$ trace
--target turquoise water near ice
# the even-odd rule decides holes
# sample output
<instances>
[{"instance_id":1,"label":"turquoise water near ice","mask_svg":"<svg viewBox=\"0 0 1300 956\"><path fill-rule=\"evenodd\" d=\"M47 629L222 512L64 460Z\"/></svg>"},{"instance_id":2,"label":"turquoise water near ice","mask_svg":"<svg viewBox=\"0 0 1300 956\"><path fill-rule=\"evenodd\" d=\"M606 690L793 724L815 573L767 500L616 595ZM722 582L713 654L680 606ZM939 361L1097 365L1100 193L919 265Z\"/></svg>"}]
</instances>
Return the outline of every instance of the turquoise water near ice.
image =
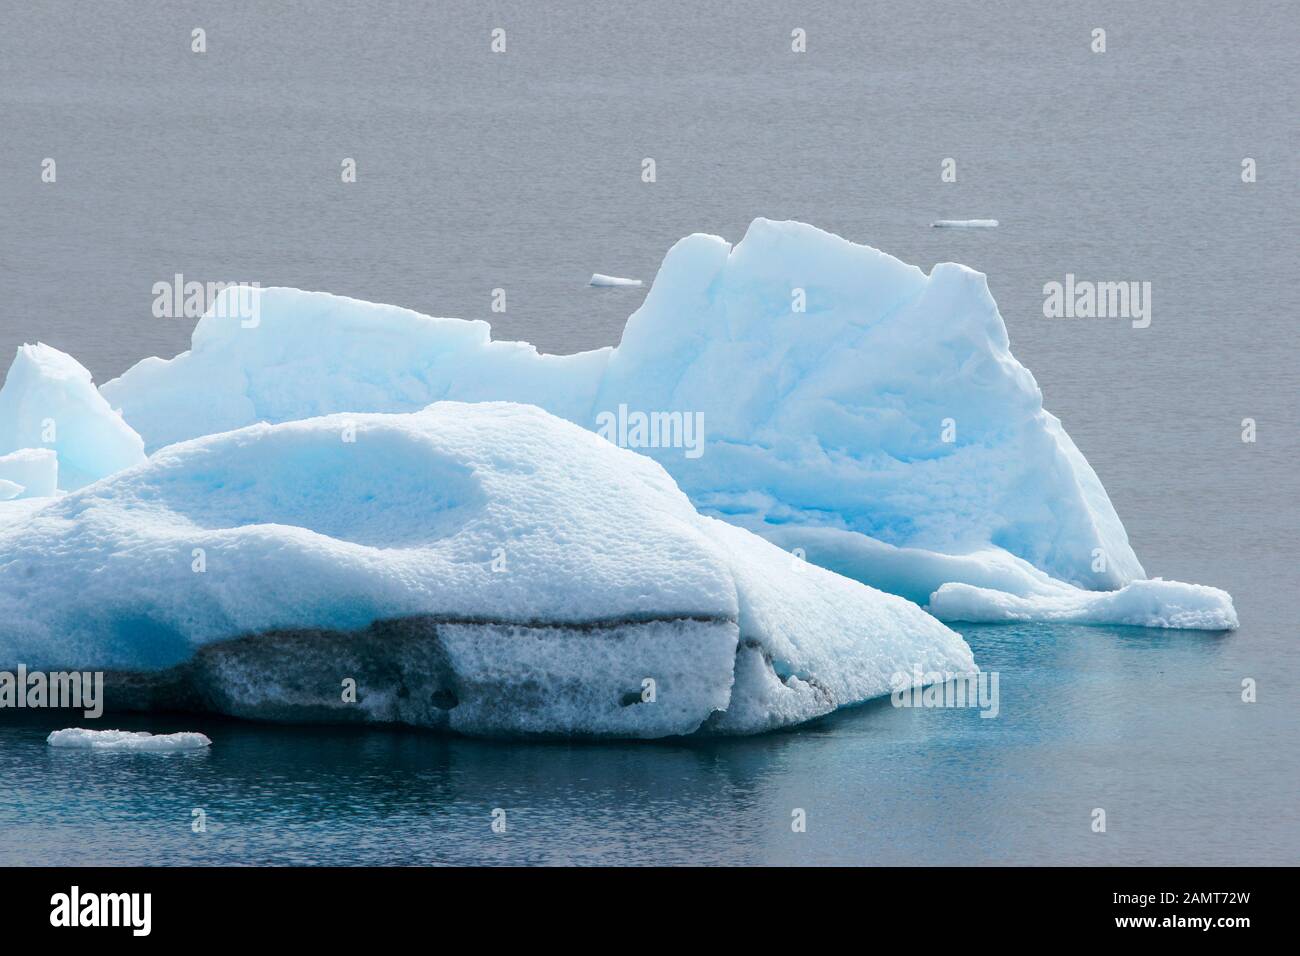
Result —
<instances>
[{"instance_id":1,"label":"turquoise water near ice","mask_svg":"<svg viewBox=\"0 0 1300 956\"><path fill-rule=\"evenodd\" d=\"M793 731L742 739L601 743L503 743L451 738L409 730L274 726L172 715L110 720L108 725L155 731L202 730L214 740L208 751L170 754L99 753L47 748L48 730L87 722L66 716L0 723L0 864L702 864L1295 863L1297 834L1294 766L1280 758L1293 748L1291 703L1264 680L1257 704L1242 703L1239 684L1251 661L1250 635L1055 626L965 627L983 667L999 672L1000 714L989 720L974 710L897 709L881 699ZM191 832L194 808L205 809L207 833ZM1092 833L1093 809L1106 810L1106 833ZM492 831L493 809L506 810L506 832ZM807 832L792 831L794 809L807 812Z\"/></svg>"}]
</instances>

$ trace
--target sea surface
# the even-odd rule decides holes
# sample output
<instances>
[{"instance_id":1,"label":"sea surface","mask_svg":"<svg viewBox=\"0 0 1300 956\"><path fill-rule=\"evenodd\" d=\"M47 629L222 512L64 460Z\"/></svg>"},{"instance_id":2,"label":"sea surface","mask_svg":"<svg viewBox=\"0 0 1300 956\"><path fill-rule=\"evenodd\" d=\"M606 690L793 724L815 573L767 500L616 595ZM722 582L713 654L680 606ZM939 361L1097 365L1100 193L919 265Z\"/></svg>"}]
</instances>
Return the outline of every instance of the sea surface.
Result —
<instances>
[{"instance_id":1,"label":"sea surface","mask_svg":"<svg viewBox=\"0 0 1300 956\"><path fill-rule=\"evenodd\" d=\"M1300 24L1292 4L1144 3L516 3L75 3L0 3L0 355L37 339L74 354L102 383L145 356L185 350L194 321L153 317L153 285L174 277L317 289L492 323L496 334L560 353L612 344L646 290L587 288L592 272L651 280L671 243L696 230L739 240L752 217L799 218L927 268L952 259L986 272L1018 355L1103 481L1149 574L1219 586L1233 593L1243 626L1231 634L1045 626L962 627L981 665L1000 674L1001 712L897 709L876 701L795 731L742 740L612 744L505 744L446 739L411 731L275 727L177 716L121 721L124 727L208 732L211 751L176 755L55 752L43 736L75 719L0 720L0 863L522 863L1299 863L1300 481L1297 477L1296 214ZM1043 318L1044 284L1076 279L1152 282L1152 322ZM998 218L995 230L931 230L939 219ZM506 29L506 53L488 52L492 28ZM507 312L491 313L492 289L507 289ZM792 29L807 31L807 53L790 52ZM357 161L357 183L340 182L342 159ZM191 53L193 28L206 30L207 53ZM957 182L940 182L943 159L956 159ZM643 158L655 158L657 182L641 182ZM1107 30L1106 53L1089 50L1096 27ZM191 832L193 809L206 809L207 832ZM506 833L491 831L493 808L506 809ZM807 832L791 832L792 810L806 810ZM41 182L43 158L56 159L56 182ZM1256 420L1257 441L1241 441L1243 418ZM1241 182L1244 158L1256 161L1257 182ZM1095 808L1106 810L1106 833L1091 830ZM1241 701L1245 679L1256 681L1258 701Z\"/></svg>"},{"instance_id":2,"label":"sea surface","mask_svg":"<svg viewBox=\"0 0 1300 956\"><path fill-rule=\"evenodd\" d=\"M999 675L998 716L984 719L977 709L894 708L887 697L792 731L751 738L624 743L503 743L441 737L416 731L276 727L174 715L112 720L112 725L163 732L201 730L214 740L207 750L159 754L56 749L44 744L48 730L86 723L74 717L0 725L0 862L45 864L683 864L1150 864L1295 862L1296 792L1288 755L1293 753L1294 719L1281 687L1251 706L1240 701L1238 675L1255 671L1247 637L1123 628L1008 626L964 629L980 662ZM1097 808L1106 810L1104 834L1092 831ZM202 809L207 831L194 833L195 809ZM806 815L806 832L794 832L794 811ZM496 809L504 810L505 832L492 829Z\"/></svg>"}]
</instances>

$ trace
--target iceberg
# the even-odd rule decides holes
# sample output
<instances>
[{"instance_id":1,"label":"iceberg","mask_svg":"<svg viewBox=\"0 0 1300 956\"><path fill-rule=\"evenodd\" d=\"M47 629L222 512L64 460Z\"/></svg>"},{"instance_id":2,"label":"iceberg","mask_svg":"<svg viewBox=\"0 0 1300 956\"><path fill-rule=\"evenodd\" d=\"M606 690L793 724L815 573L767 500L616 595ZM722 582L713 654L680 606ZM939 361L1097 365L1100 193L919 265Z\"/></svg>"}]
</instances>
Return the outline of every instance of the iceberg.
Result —
<instances>
[{"instance_id":1,"label":"iceberg","mask_svg":"<svg viewBox=\"0 0 1300 956\"><path fill-rule=\"evenodd\" d=\"M595 287L641 287L644 283L639 279L624 278L595 273L590 280L589 285Z\"/></svg>"},{"instance_id":2,"label":"iceberg","mask_svg":"<svg viewBox=\"0 0 1300 956\"><path fill-rule=\"evenodd\" d=\"M1 462L14 458L8 454L34 448L55 451L58 487L70 490L144 461L144 442L109 405L94 386L90 373L70 356L42 343L20 346L0 391L0 455L7 455ZM48 489L46 480L24 493L35 496ZM22 460L46 472L51 466L47 459L42 465L29 457Z\"/></svg>"},{"instance_id":3,"label":"iceberg","mask_svg":"<svg viewBox=\"0 0 1300 956\"><path fill-rule=\"evenodd\" d=\"M157 736L147 732L136 732L117 730L91 730L79 728L70 728L52 732L47 738L47 744L51 747L85 749L142 752L170 752L200 749L211 745L211 741L205 734L194 732L182 732Z\"/></svg>"},{"instance_id":4,"label":"iceberg","mask_svg":"<svg viewBox=\"0 0 1300 956\"><path fill-rule=\"evenodd\" d=\"M0 529L0 660L45 669L105 670L108 708L183 708L266 720L394 722L487 736L572 735L635 737L749 733L795 724L892 691L895 673L974 672L976 664L964 639L914 604L801 561L745 529L699 514L661 465L531 405L440 402L411 413L345 413L275 424L262 423L169 445L137 466L63 496Z\"/></svg>"},{"instance_id":5,"label":"iceberg","mask_svg":"<svg viewBox=\"0 0 1300 956\"><path fill-rule=\"evenodd\" d=\"M195 326L190 350L172 359L147 358L99 390L153 452L171 443L263 422L277 423L340 412L413 412L439 400L529 403L603 435L610 420L667 424L647 441L620 427L616 440L662 464L700 512L746 528L841 574L925 604L946 583L966 584L1015 596L1114 591L1147 577L1097 474L1044 403L1035 378L1012 356L1006 329L983 275L953 262L936 265L928 274L878 250L799 223L756 219L736 246L717 236L694 234L674 244L617 346L569 355L542 355L528 343L493 340L486 322L427 317L408 310L324 294L277 288L256 290L258 323L249 327L219 303ZM674 418L704 424L698 448L670 440ZM1145 599L1179 604L1183 584L1151 581ZM1230 620L1231 599L1218 590L1219 612L1204 620ZM1118 605L1093 602L1098 623ZM1152 620L1192 620L1185 615L1154 614Z\"/></svg>"},{"instance_id":6,"label":"iceberg","mask_svg":"<svg viewBox=\"0 0 1300 956\"><path fill-rule=\"evenodd\" d=\"M999 226L999 221L995 219L977 219L951 220L941 219L931 223L932 228L995 228Z\"/></svg>"}]
</instances>

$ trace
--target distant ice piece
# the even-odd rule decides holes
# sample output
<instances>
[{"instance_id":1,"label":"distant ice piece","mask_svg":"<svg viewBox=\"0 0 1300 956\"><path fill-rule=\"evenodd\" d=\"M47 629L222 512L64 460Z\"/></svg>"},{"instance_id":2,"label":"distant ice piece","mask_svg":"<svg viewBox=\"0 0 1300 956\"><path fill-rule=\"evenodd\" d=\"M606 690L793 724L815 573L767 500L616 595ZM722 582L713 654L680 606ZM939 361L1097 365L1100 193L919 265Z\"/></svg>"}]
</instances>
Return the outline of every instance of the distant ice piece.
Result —
<instances>
[{"instance_id":1,"label":"distant ice piece","mask_svg":"<svg viewBox=\"0 0 1300 956\"><path fill-rule=\"evenodd\" d=\"M994 219L968 219L966 220L937 220L931 223L931 226L935 228L996 228L999 224L998 220Z\"/></svg>"},{"instance_id":2,"label":"distant ice piece","mask_svg":"<svg viewBox=\"0 0 1300 956\"><path fill-rule=\"evenodd\" d=\"M27 448L5 455L0 455L0 480L17 485L20 491L12 496L0 495L7 500L14 497L46 497L54 495L57 489L58 463L57 454L53 448Z\"/></svg>"},{"instance_id":3,"label":"distant ice piece","mask_svg":"<svg viewBox=\"0 0 1300 956\"><path fill-rule=\"evenodd\" d=\"M891 691L894 673L971 672L976 668L966 641L914 604L808 564L743 529L699 515L660 465L530 405L443 402L410 414L343 414L273 425L262 424L169 446L140 466L58 499L0 532L0 664L120 671L187 688L186 698L228 715L277 720L360 720L407 723L485 735L569 734L640 737L695 733L748 733L797 723ZM342 701L342 678L357 679L358 702Z\"/></svg>"},{"instance_id":4,"label":"distant ice piece","mask_svg":"<svg viewBox=\"0 0 1300 956\"><path fill-rule=\"evenodd\" d=\"M77 728L71 728L52 732L47 739L47 744L52 747L141 752L169 752L200 749L211 745L211 741L205 734L194 732L184 732L161 735L154 735L147 732L136 732L117 730L92 730Z\"/></svg>"},{"instance_id":5,"label":"distant ice piece","mask_svg":"<svg viewBox=\"0 0 1300 956\"><path fill-rule=\"evenodd\" d=\"M610 276L598 273L592 275L589 285L596 287L640 287L644 284L642 280Z\"/></svg>"},{"instance_id":6,"label":"distant ice piece","mask_svg":"<svg viewBox=\"0 0 1300 956\"><path fill-rule=\"evenodd\" d=\"M116 414L94 386L89 372L69 355L41 343L20 346L0 392L0 454L44 447L57 453L57 478L60 488L72 489L144 461L143 440ZM30 489L25 494L34 495L40 492Z\"/></svg>"},{"instance_id":7,"label":"distant ice piece","mask_svg":"<svg viewBox=\"0 0 1300 956\"><path fill-rule=\"evenodd\" d=\"M689 458L680 447L637 447L664 466L700 510L804 552L810 561L924 603L943 583L963 583L1021 594L1029 585L1110 591L1146 576L1098 476L1055 417L1044 409L1036 380L1010 353L1007 331L982 274L953 263L937 264L929 275L884 253L800 223L756 219L737 245L698 233L674 244L618 347L565 356L541 355L527 343L492 341L487 323L427 317L404 309L288 289L257 290L260 324L243 329L236 309L215 308L195 326L192 349L170 360L148 358L100 389L153 450L175 441L264 421L279 422L342 411L414 411L437 400L506 400L534 404L589 429L617 411L702 415L704 453Z\"/></svg>"}]
</instances>

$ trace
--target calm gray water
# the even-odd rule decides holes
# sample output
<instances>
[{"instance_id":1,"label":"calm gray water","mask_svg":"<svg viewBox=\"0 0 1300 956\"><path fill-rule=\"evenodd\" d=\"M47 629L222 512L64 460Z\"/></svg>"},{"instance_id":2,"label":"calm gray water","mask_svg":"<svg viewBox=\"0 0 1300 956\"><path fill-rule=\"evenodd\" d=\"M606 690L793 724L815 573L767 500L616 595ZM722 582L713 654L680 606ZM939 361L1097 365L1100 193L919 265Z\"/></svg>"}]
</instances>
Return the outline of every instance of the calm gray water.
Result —
<instances>
[{"instance_id":1,"label":"calm gray water","mask_svg":"<svg viewBox=\"0 0 1300 956\"><path fill-rule=\"evenodd\" d=\"M752 217L800 218L923 266L954 259L986 272L1018 354L1103 480L1149 573L1222 586L1234 595L1243 626L1231 636L1049 627L965 629L982 665L1002 672L1002 716L896 710L876 703L802 731L753 740L684 745L525 746L448 741L411 733L299 730L156 719L149 729L209 729L213 752L172 758L48 753L42 725L0 725L1 862L366 861L1297 863L1300 768L1293 697L1300 680L1296 434L1295 257L1300 20L1286 3L944 4L574 4L312 3L0 3L0 355L37 338L72 353L102 382L144 356L184 350L193 322L152 317L152 284L174 276L321 289L447 315L492 319L497 334L561 352L613 343L643 291L586 289L592 271L650 279L671 242L697 230L739 239ZM1152 282L1153 324L1042 318L1042 285L1065 277ZM999 218L999 230L929 230L933 218ZM209 834L189 833L191 807L210 808ZM510 809L508 835L490 833L491 807ZM492 27L507 29L507 54L487 52ZM489 313L492 288L507 288L509 312ZM789 832L794 806L809 810L808 833ZM1258 680L1259 703L1240 703L1242 678ZM1108 833L1091 834L1088 813L1106 807ZM793 27L808 31L807 54L788 51ZM357 159L358 182L339 183L342 158ZM192 28L207 30L208 53L190 53ZM656 158L658 182L640 182L641 158ZM1088 50L1093 27L1107 29L1107 53ZM1258 183L1241 183L1242 157L1257 160ZM1258 442L1240 442L1242 418L1258 420ZM944 157L957 159L957 183L939 182ZM57 183L40 182L42 158L57 160Z\"/></svg>"}]
</instances>

